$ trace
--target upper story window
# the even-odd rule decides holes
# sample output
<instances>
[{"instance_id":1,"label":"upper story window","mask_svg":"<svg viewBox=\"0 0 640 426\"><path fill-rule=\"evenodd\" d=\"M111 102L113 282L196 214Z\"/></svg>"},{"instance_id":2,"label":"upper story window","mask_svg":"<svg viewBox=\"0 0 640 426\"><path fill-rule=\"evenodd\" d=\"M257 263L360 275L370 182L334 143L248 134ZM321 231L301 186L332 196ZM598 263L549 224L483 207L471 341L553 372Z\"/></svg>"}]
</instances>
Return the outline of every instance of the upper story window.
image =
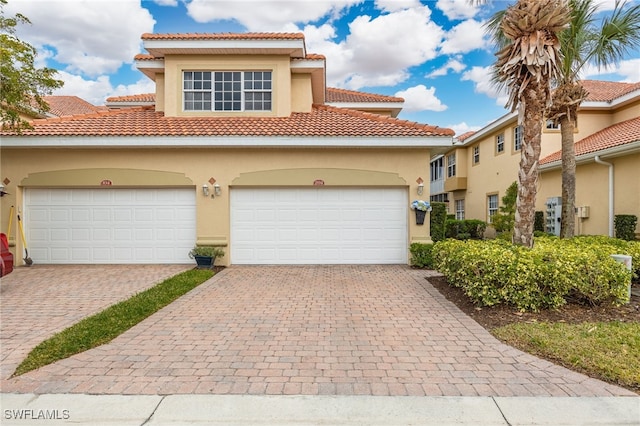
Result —
<instances>
[{"instance_id":1,"label":"upper story window","mask_svg":"<svg viewBox=\"0 0 640 426\"><path fill-rule=\"evenodd\" d=\"M479 145L473 147L473 164L478 164L480 161L480 149Z\"/></svg>"},{"instance_id":2,"label":"upper story window","mask_svg":"<svg viewBox=\"0 0 640 426\"><path fill-rule=\"evenodd\" d=\"M558 130L560 129L560 125L558 121L547 119L546 122L546 129L549 130Z\"/></svg>"},{"instance_id":3,"label":"upper story window","mask_svg":"<svg viewBox=\"0 0 640 426\"><path fill-rule=\"evenodd\" d=\"M496 153L500 153L504 152L504 133L502 133L496 136Z\"/></svg>"},{"instance_id":4,"label":"upper story window","mask_svg":"<svg viewBox=\"0 0 640 426\"><path fill-rule=\"evenodd\" d=\"M444 179L443 169L444 169L443 163L445 158L441 157L430 163L430 181L432 182Z\"/></svg>"},{"instance_id":5,"label":"upper story window","mask_svg":"<svg viewBox=\"0 0 640 426\"><path fill-rule=\"evenodd\" d=\"M523 136L523 127L519 125L519 126L515 127L514 130L514 151L518 151L520 150L522 146Z\"/></svg>"},{"instance_id":6,"label":"upper story window","mask_svg":"<svg viewBox=\"0 0 640 426\"><path fill-rule=\"evenodd\" d=\"M183 95L185 111L270 111L272 107L272 73L268 71L183 71Z\"/></svg>"},{"instance_id":7,"label":"upper story window","mask_svg":"<svg viewBox=\"0 0 640 426\"><path fill-rule=\"evenodd\" d=\"M454 177L456 174L456 158L455 153L447 156L447 177Z\"/></svg>"}]
</instances>

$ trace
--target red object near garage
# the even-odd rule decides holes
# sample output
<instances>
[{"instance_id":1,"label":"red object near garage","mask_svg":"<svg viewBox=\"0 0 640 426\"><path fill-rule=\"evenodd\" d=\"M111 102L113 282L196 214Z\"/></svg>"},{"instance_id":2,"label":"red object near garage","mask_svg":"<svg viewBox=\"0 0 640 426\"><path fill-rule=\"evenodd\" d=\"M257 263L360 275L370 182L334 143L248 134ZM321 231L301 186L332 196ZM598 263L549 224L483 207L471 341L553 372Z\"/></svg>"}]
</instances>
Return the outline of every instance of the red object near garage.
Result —
<instances>
[{"instance_id":1,"label":"red object near garage","mask_svg":"<svg viewBox=\"0 0 640 426\"><path fill-rule=\"evenodd\" d=\"M13 266L14 262L13 255L9 250L9 246L8 241L6 234L2 233L0 236L0 257L1 255L0 264L0 276L5 276L13 271Z\"/></svg>"}]
</instances>

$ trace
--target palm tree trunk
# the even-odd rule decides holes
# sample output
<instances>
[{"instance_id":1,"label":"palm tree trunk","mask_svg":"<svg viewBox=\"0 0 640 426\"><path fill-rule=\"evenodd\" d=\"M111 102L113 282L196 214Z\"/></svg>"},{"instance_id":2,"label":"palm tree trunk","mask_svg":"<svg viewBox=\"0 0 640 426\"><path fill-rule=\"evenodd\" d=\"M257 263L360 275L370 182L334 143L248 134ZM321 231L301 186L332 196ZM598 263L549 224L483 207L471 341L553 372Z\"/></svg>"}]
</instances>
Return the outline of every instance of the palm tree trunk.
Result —
<instances>
[{"instance_id":1,"label":"palm tree trunk","mask_svg":"<svg viewBox=\"0 0 640 426\"><path fill-rule=\"evenodd\" d=\"M574 126L572 119L564 114L559 121L561 127L562 149L562 204L561 221L560 238L573 238L575 231L575 202L576 180L576 168L574 142L573 134Z\"/></svg>"},{"instance_id":2,"label":"palm tree trunk","mask_svg":"<svg viewBox=\"0 0 640 426\"><path fill-rule=\"evenodd\" d=\"M523 118L521 122L523 126L523 140L521 151L520 169L518 176L518 192L517 196L513 243L527 247L533 247L533 234L538 176L538 165L541 149L541 137L543 118L543 114L545 110L545 87L543 83L532 80L522 94L521 99L522 103L520 107L524 109Z\"/></svg>"}]
</instances>

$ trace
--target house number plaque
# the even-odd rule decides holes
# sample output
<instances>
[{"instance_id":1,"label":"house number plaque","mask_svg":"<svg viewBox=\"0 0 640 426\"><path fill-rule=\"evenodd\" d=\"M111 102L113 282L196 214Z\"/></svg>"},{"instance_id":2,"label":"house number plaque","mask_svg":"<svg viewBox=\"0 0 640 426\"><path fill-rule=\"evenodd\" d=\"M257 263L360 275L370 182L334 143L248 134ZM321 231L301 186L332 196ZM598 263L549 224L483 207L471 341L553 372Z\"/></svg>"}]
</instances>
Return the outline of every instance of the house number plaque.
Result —
<instances>
[{"instance_id":1,"label":"house number plaque","mask_svg":"<svg viewBox=\"0 0 640 426\"><path fill-rule=\"evenodd\" d=\"M315 186L323 186L325 184L324 180L318 179L313 182L314 187Z\"/></svg>"},{"instance_id":2,"label":"house number plaque","mask_svg":"<svg viewBox=\"0 0 640 426\"><path fill-rule=\"evenodd\" d=\"M104 179L106 180L102 180L100 184L102 186L112 186L112 181L108 179Z\"/></svg>"}]
</instances>

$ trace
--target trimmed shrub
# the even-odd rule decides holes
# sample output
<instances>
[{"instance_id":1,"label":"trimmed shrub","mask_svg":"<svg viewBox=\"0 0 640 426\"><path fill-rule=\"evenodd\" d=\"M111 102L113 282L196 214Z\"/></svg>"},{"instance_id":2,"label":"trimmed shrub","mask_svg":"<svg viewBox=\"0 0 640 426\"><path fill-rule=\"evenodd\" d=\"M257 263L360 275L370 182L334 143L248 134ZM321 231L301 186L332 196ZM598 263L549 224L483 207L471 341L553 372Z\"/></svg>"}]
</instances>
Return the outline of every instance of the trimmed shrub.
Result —
<instances>
[{"instance_id":1,"label":"trimmed shrub","mask_svg":"<svg viewBox=\"0 0 640 426\"><path fill-rule=\"evenodd\" d=\"M635 230L638 219L636 215L615 215L614 220L615 236L620 239L628 241L635 241Z\"/></svg>"},{"instance_id":2,"label":"trimmed shrub","mask_svg":"<svg viewBox=\"0 0 640 426\"><path fill-rule=\"evenodd\" d=\"M430 213L430 227L431 237L434 242L440 241L445 239L445 226L447 214L446 209L446 204L441 202L431 202L432 210Z\"/></svg>"},{"instance_id":3,"label":"trimmed shrub","mask_svg":"<svg viewBox=\"0 0 640 426\"><path fill-rule=\"evenodd\" d=\"M433 244L412 243L410 246L410 250L411 258L410 263L412 267L421 268L432 269L433 265L432 252Z\"/></svg>"},{"instance_id":4,"label":"trimmed shrub","mask_svg":"<svg viewBox=\"0 0 640 426\"><path fill-rule=\"evenodd\" d=\"M497 232L510 232L514 229L518 184L514 181L507 189L501 200L502 204L499 208L499 210L494 217L492 222Z\"/></svg>"},{"instance_id":5,"label":"trimmed shrub","mask_svg":"<svg viewBox=\"0 0 640 426\"><path fill-rule=\"evenodd\" d=\"M530 249L497 239L488 241L470 241L447 240L436 243L432 251L434 267L445 275L451 285L461 288L474 303L485 306L503 303L511 305L522 311L536 311L546 308L555 308L565 304L568 296L594 304L609 302L616 304L626 301L628 283L631 277L629 272L611 257L612 250L620 252L622 240L612 246L609 241L591 240L579 238L565 239L542 237L537 239L534 248Z\"/></svg>"},{"instance_id":6,"label":"trimmed shrub","mask_svg":"<svg viewBox=\"0 0 640 426\"><path fill-rule=\"evenodd\" d=\"M480 220L469 219L465 220L452 220L448 219L446 222L446 227L445 236L448 238L453 238L462 240L471 239L483 239L487 224Z\"/></svg>"}]
</instances>

